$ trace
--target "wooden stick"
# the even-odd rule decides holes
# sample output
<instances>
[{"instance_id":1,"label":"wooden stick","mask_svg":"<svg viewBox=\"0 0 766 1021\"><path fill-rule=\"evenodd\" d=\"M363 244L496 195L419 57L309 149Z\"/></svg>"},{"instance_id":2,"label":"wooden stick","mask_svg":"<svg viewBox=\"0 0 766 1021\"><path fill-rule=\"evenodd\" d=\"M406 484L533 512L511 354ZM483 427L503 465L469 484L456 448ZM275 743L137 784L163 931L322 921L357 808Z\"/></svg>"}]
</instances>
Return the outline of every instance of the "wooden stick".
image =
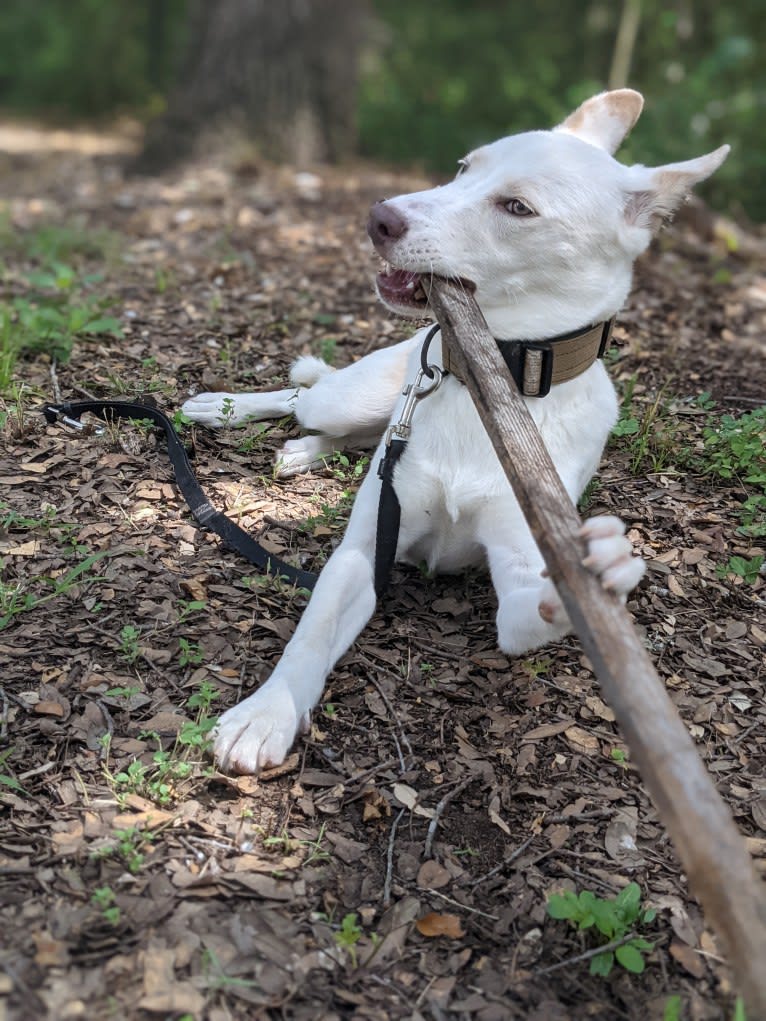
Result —
<instances>
[{"instance_id":1,"label":"wooden stick","mask_svg":"<svg viewBox=\"0 0 766 1021\"><path fill-rule=\"evenodd\" d=\"M766 888L758 877L728 807L720 797L623 606L581 562L585 554L579 516L558 475L523 399L512 379L475 301L459 284L435 279L429 286L429 299L458 367L522 509L550 573L624 735L647 788L672 839L690 885L720 940L753 1019L766 1019Z\"/></svg>"}]
</instances>

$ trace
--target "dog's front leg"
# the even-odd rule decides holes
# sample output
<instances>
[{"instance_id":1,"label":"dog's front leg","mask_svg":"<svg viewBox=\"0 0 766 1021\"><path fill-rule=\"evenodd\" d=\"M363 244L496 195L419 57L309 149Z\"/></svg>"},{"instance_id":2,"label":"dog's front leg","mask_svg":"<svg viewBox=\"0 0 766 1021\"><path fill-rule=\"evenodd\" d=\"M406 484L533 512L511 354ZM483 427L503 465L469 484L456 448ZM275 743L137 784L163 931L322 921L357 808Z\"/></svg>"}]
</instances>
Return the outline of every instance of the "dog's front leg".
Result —
<instances>
[{"instance_id":1,"label":"dog's front leg","mask_svg":"<svg viewBox=\"0 0 766 1021\"><path fill-rule=\"evenodd\" d=\"M214 752L222 767L241 773L255 772L262 767L281 764L287 754L297 734L308 729L311 711L320 699L326 678L336 661L348 649L375 610L374 564L377 507L380 485L376 472L370 472L359 490L344 538L323 569L307 608L271 677L253 694L221 716L215 733Z\"/></svg>"}]
</instances>

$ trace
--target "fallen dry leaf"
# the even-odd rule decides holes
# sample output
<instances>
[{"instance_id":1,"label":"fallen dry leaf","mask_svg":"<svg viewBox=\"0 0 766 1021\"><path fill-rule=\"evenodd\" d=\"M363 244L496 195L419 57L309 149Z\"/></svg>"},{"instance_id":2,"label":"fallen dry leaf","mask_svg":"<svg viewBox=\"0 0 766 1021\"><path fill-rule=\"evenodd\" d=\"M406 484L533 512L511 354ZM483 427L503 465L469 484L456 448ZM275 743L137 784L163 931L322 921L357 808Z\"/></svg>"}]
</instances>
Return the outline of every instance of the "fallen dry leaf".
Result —
<instances>
[{"instance_id":1,"label":"fallen dry leaf","mask_svg":"<svg viewBox=\"0 0 766 1021\"><path fill-rule=\"evenodd\" d=\"M418 919L415 924L417 929L420 934L429 938L442 936L452 939L460 939L465 935L460 918L453 914L440 914L432 912Z\"/></svg>"}]
</instances>

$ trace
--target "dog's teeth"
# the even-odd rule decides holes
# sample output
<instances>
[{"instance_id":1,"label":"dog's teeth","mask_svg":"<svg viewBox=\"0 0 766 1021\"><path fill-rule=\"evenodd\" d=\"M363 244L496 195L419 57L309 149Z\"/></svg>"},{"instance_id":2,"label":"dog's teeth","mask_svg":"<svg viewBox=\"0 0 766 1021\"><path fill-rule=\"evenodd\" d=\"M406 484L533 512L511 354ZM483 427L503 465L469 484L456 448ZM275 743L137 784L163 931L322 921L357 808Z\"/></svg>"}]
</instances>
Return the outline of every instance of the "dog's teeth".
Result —
<instances>
[{"instance_id":1,"label":"dog's teeth","mask_svg":"<svg viewBox=\"0 0 766 1021\"><path fill-rule=\"evenodd\" d=\"M414 281L411 281L407 283L406 288L408 291L413 291L415 286Z\"/></svg>"}]
</instances>

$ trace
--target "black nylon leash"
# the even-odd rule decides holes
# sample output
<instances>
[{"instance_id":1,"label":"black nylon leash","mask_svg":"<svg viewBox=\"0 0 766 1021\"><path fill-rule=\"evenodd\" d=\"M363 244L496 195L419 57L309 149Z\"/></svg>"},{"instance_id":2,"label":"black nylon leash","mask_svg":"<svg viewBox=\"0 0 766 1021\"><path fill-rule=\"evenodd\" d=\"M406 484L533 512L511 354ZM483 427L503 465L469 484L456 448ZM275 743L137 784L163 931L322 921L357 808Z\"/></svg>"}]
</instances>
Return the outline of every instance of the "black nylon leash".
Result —
<instances>
[{"instance_id":1,"label":"black nylon leash","mask_svg":"<svg viewBox=\"0 0 766 1021\"><path fill-rule=\"evenodd\" d=\"M406 386L402 394L406 399L399 419L387 429L385 451L378 468L378 475L382 482L378 508L375 559L375 590L380 599L388 588L397 550L401 513L400 503L394 487L394 476L396 467L406 448L411 431L411 422L417 402L435 391L441 384L444 374L440 366L428 363L427 357L430 343L440 328L437 323L429 331L423 343L420 354L421 367L414 381ZM432 381L430 386L420 386L424 376Z\"/></svg>"},{"instance_id":2,"label":"black nylon leash","mask_svg":"<svg viewBox=\"0 0 766 1021\"><path fill-rule=\"evenodd\" d=\"M197 480L185 449L171 420L157 408L132 402L106 400L69 402L45 405L41 410L49 424L61 422L76 428L83 428L79 420L82 414L90 412L108 423L116 419L148 420L164 431L170 460L178 487L188 504L194 518L202 527L215 533L231 548L265 573L282 578L299 587L312 590L318 576L288 564L266 550L241 527L213 507Z\"/></svg>"}]
</instances>

